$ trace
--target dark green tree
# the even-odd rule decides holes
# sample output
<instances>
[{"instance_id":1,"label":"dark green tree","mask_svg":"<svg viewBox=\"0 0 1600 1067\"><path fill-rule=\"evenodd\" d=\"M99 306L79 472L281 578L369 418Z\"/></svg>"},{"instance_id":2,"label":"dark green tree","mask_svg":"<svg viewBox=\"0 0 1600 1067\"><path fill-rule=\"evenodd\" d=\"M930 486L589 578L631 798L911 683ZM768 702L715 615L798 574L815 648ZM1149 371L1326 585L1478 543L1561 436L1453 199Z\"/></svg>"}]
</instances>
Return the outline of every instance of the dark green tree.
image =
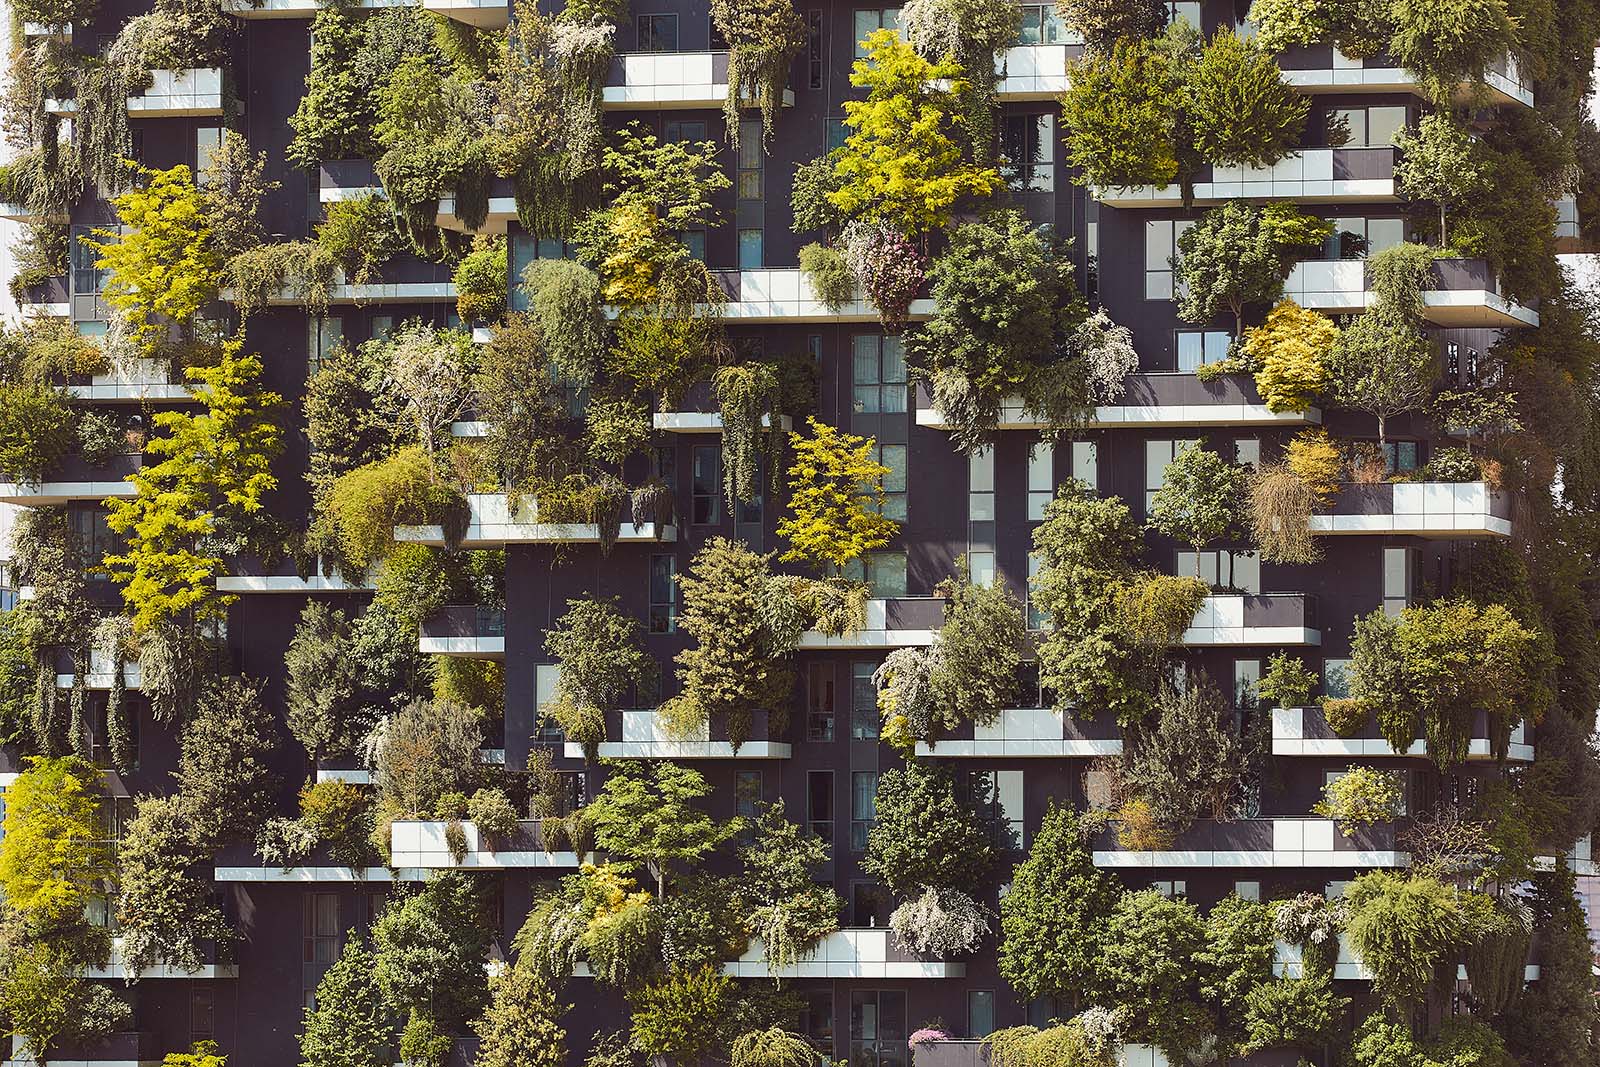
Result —
<instances>
[{"instance_id":1,"label":"dark green tree","mask_svg":"<svg viewBox=\"0 0 1600 1067\"><path fill-rule=\"evenodd\" d=\"M1311 103L1308 97L1289 86L1274 58L1227 27L1219 30L1187 72L1184 103L1188 126L1199 154L1214 165L1267 168L1297 150Z\"/></svg>"},{"instance_id":2,"label":"dark green tree","mask_svg":"<svg viewBox=\"0 0 1600 1067\"><path fill-rule=\"evenodd\" d=\"M695 802L710 794L712 788L700 772L668 762L643 765L628 761L608 762L608 776L599 796L586 809L594 827L597 846L617 856L643 863L656 882L658 898L664 898L669 877L676 864L694 864L732 837L740 828L741 820L717 821L696 807Z\"/></svg>"},{"instance_id":3,"label":"dark green tree","mask_svg":"<svg viewBox=\"0 0 1600 1067\"><path fill-rule=\"evenodd\" d=\"M395 1062L397 1035L392 1007L385 998L377 977L374 955L360 936L348 937L341 955L319 982L315 994L315 1007L306 1009L301 1039L301 1067L368 1067Z\"/></svg>"},{"instance_id":4,"label":"dark green tree","mask_svg":"<svg viewBox=\"0 0 1600 1067\"><path fill-rule=\"evenodd\" d=\"M959 788L954 771L914 762L904 768L881 773L875 798L875 818L868 833L867 852L861 863L863 872L879 880L901 899L916 897L924 887L956 889L976 899L984 898L995 869L994 829L970 797Z\"/></svg>"}]
</instances>

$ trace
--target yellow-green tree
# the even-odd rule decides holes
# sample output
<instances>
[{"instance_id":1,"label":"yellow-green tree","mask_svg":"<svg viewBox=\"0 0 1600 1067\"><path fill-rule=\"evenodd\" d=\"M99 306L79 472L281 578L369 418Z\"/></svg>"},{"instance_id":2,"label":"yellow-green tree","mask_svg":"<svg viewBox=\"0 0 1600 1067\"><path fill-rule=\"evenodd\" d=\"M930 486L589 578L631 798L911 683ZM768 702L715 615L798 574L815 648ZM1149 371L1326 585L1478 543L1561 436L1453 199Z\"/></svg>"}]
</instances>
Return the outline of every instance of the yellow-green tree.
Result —
<instances>
[{"instance_id":1,"label":"yellow-green tree","mask_svg":"<svg viewBox=\"0 0 1600 1067\"><path fill-rule=\"evenodd\" d=\"M1242 346L1242 353L1256 369L1255 382L1264 402L1271 412L1306 412L1328 388L1330 383L1327 358L1338 339L1339 330L1329 317L1303 308L1287 297L1275 305L1262 324L1247 331Z\"/></svg>"},{"instance_id":2,"label":"yellow-green tree","mask_svg":"<svg viewBox=\"0 0 1600 1067\"><path fill-rule=\"evenodd\" d=\"M778 521L777 533L791 545L780 559L805 561L820 569L830 566L837 574L868 551L886 546L899 530L899 523L881 514L885 497L881 482L890 470L874 457L875 440L845 432L809 417L811 436L790 433L795 460L790 469L790 514Z\"/></svg>"},{"instance_id":3,"label":"yellow-green tree","mask_svg":"<svg viewBox=\"0 0 1600 1067\"><path fill-rule=\"evenodd\" d=\"M35 756L6 792L4 833L0 840L0 887L6 906L37 932L81 919L90 897L101 890L101 882L112 875L107 836L99 818L98 771L84 759L72 756L54 759Z\"/></svg>"},{"instance_id":4,"label":"yellow-green tree","mask_svg":"<svg viewBox=\"0 0 1600 1067\"><path fill-rule=\"evenodd\" d=\"M126 538L126 551L104 559L114 580L120 584L136 630L142 632L163 621L185 619L197 621L220 616L232 598L219 596L214 585L224 560L202 547L203 540L244 539L261 510L264 495L278 484L269 466L282 447L282 431L278 423L283 397L259 387L262 365L258 356L240 354L241 342L226 343L218 365L186 370L203 411L161 411L152 418L159 432L145 446L149 457L165 457L128 477L138 491L133 498L108 500L108 526Z\"/></svg>"},{"instance_id":5,"label":"yellow-green tree","mask_svg":"<svg viewBox=\"0 0 1600 1067\"><path fill-rule=\"evenodd\" d=\"M218 296L223 261L214 244L205 202L186 164L165 170L135 169L142 182L113 201L123 231L95 230L98 241L84 240L100 253L95 266L109 271L103 297L127 325L133 338L147 353L154 354L165 339L171 323L188 328L197 312Z\"/></svg>"},{"instance_id":6,"label":"yellow-green tree","mask_svg":"<svg viewBox=\"0 0 1600 1067\"><path fill-rule=\"evenodd\" d=\"M884 221L911 237L947 225L955 203L964 196L986 197L1001 185L998 172L966 161L957 137L964 124L956 98L966 85L965 73L957 63L928 61L891 30L879 30L866 38L867 56L856 61L851 76L851 85L868 90L865 101L846 101L844 122L851 132L837 155L833 171L841 185L826 196L845 216Z\"/></svg>"}]
</instances>

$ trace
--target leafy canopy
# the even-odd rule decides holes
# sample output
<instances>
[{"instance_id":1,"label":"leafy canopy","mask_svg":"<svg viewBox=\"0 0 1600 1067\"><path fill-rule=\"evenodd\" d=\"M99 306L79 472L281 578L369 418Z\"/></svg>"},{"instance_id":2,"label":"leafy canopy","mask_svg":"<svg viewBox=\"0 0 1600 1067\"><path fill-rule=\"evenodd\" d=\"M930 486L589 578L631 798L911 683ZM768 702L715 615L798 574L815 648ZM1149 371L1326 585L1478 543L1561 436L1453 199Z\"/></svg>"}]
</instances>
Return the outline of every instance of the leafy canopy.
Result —
<instances>
[{"instance_id":1,"label":"leafy canopy","mask_svg":"<svg viewBox=\"0 0 1600 1067\"><path fill-rule=\"evenodd\" d=\"M601 793L587 810L595 828L596 844L616 856L644 863L657 882L658 896L665 897L667 879L674 864L697 862L732 837L741 827L742 819L719 822L695 807L695 802L710 794L712 788L701 773L666 761L642 766L629 760L609 763L609 773Z\"/></svg>"},{"instance_id":2,"label":"leafy canopy","mask_svg":"<svg viewBox=\"0 0 1600 1067\"><path fill-rule=\"evenodd\" d=\"M891 471L875 458L876 444L873 439L854 435L809 417L810 436L789 435L795 461L790 469L790 513L779 520L776 533L791 545L780 559L804 561L819 569L827 566L840 575L847 564L862 558L868 551L886 546L898 532L899 524L882 513L885 498L881 480Z\"/></svg>"}]
</instances>

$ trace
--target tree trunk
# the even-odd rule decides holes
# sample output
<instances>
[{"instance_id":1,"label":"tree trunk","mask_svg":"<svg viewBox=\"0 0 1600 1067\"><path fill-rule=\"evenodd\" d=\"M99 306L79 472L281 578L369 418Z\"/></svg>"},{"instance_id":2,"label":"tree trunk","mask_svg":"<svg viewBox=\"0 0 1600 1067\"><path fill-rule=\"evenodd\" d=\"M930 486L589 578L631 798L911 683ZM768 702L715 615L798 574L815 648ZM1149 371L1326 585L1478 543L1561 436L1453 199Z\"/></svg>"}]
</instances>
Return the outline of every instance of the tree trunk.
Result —
<instances>
[{"instance_id":1,"label":"tree trunk","mask_svg":"<svg viewBox=\"0 0 1600 1067\"><path fill-rule=\"evenodd\" d=\"M1446 248L1448 244L1446 222L1446 215L1444 203L1440 200L1439 205L1439 220L1440 224L1439 247L1442 249Z\"/></svg>"}]
</instances>

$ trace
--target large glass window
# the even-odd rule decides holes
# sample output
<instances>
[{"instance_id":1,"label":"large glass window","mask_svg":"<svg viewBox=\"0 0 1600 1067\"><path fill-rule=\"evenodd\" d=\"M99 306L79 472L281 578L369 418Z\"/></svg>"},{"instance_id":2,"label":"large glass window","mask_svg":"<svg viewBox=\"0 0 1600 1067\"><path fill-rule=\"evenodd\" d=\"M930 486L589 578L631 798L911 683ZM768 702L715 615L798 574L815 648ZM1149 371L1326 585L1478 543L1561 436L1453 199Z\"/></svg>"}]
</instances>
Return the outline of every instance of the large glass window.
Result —
<instances>
[{"instance_id":1,"label":"large glass window","mask_svg":"<svg viewBox=\"0 0 1600 1067\"><path fill-rule=\"evenodd\" d=\"M897 7L875 9L858 9L853 12L853 27L856 41L854 54L856 58L863 58L867 53L863 43L868 36L880 29L898 29L901 8Z\"/></svg>"},{"instance_id":2,"label":"large glass window","mask_svg":"<svg viewBox=\"0 0 1600 1067\"><path fill-rule=\"evenodd\" d=\"M1014 115L1004 117L1001 128L1001 172L1011 190L1030 192L1051 192L1054 188L1053 148L1055 139L1053 134L1054 116L1048 113L1033 115Z\"/></svg>"},{"instance_id":3,"label":"large glass window","mask_svg":"<svg viewBox=\"0 0 1600 1067\"><path fill-rule=\"evenodd\" d=\"M323 975L338 958L341 950L341 927L339 921L338 895L334 893L308 892L303 895L303 932L302 979L303 1001L307 1008L315 1008L315 990Z\"/></svg>"},{"instance_id":4,"label":"large glass window","mask_svg":"<svg viewBox=\"0 0 1600 1067\"><path fill-rule=\"evenodd\" d=\"M806 675L807 727L807 740L814 742L831 742L835 735L836 699L834 663L829 662L808 664Z\"/></svg>"},{"instance_id":5,"label":"large glass window","mask_svg":"<svg viewBox=\"0 0 1600 1067\"><path fill-rule=\"evenodd\" d=\"M904 413L907 409L907 374L903 338L896 336L886 336L879 334L863 334L853 336L852 409L857 414Z\"/></svg>"},{"instance_id":6,"label":"large glass window","mask_svg":"<svg viewBox=\"0 0 1600 1067\"><path fill-rule=\"evenodd\" d=\"M1054 445L1048 441L1034 443L1030 450L1027 474L1027 517L1029 521L1043 521L1045 508L1054 495Z\"/></svg>"},{"instance_id":7,"label":"large glass window","mask_svg":"<svg viewBox=\"0 0 1600 1067\"><path fill-rule=\"evenodd\" d=\"M832 846L834 838L834 771L809 771L807 777L807 827L810 833Z\"/></svg>"},{"instance_id":8,"label":"large glass window","mask_svg":"<svg viewBox=\"0 0 1600 1067\"><path fill-rule=\"evenodd\" d=\"M1023 4L1022 9L1022 18L1020 30L1019 45L1065 43L1068 36L1058 14L1055 4Z\"/></svg>"},{"instance_id":9,"label":"large glass window","mask_svg":"<svg viewBox=\"0 0 1600 1067\"><path fill-rule=\"evenodd\" d=\"M95 235L96 226L72 226L71 231L70 257L71 275L71 293L76 296L97 295L102 293L110 272L95 265L100 256L99 251L84 240L99 240ZM121 226L110 226L105 228L121 233Z\"/></svg>"},{"instance_id":10,"label":"large glass window","mask_svg":"<svg viewBox=\"0 0 1600 1067\"><path fill-rule=\"evenodd\" d=\"M721 519L720 508L722 489L721 450L719 446L696 446L693 450L692 467L691 523L697 525L717 524Z\"/></svg>"},{"instance_id":11,"label":"large glass window","mask_svg":"<svg viewBox=\"0 0 1600 1067\"><path fill-rule=\"evenodd\" d=\"M1176 333L1177 370L1188 374L1194 372L1201 366L1223 362L1227 358L1232 339L1231 334L1226 331L1179 329Z\"/></svg>"},{"instance_id":12,"label":"large glass window","mask_svg":"<svg viewBox=\"0 0 1600 1067\"><path fill-rule=\"evenodd\" d=\"M875 550L867 553L863 560L853 561L845 567L845 575L853 580L866 582L869 587L869 596L879 599L906 596L906 556L903 551Z\"/></svg>"},{"instance_id":13,"label":"large glass window","mask_svg":"<svg viewBox=\"0 0 1600 1067\"><path fill-rule=\"evenodd\" d=\"M740 200L761 200L764 196L764 132L762 122L758 121L740 121L739 128L740 141L738 151L737 195Z\"/></svg>"},{"instance_id":14,"label":"large glass window","mask_svg":"<svg viewBox=\"0 0 1600 1067\"><path fill-rule=\"evenodd\" d=\"M873 662L853 662L851 666L851 734L852 740L875 740L879 735L880 716L877 702L877 690L871 679L878 665Z\"/></svg>"},{"instance_id":15,"label":"large glass window","mask_svg":"<svg viewBox=\"0 0 1600 1067\"><path fill-rule=\"evenodd\" d=\"M676 563L675 557L670 554L656 554L651 556L649 632L656 634L672 633L676 631L677 602Z\"/></svg>"},{"instance_id":16,"label":"large glass window","mask_svg":"<svg viewBox=\"0 0 1600 1067\"><path fill-rule=\"evenodd\" d=\"M1186 220L1153 220L1145 223L1145 298L1152 300L1171 300L1175 294L1173 265L1179 255L1178 239L1194 222Z\"/></svg>"},{"instance_id":17,"label":"large glass window","mask_svg":"<svg viewBox=\"0 0 1600 1067\"><path fill-rule=\"evenodd\" d=\"M1230 589L1249 594L1260 593L1260 565L1258 556L1252 551L1209 550L1198 553L1191 551L1177 551L1176 571L1179 576L1197 576L1215 589Z\"/></svg>"},{"instance_id":18,"label":"large glass window","mask_svg":"<svg viewBox=\"0 0 1600 1067\"><path fill-rule=\"evenodd\" d=\"M851 1034L850 1067L906 1067L908 1060L905 993L901 991L871 990L852 990L851 995Z\"/></svg>"},{"instance_id":19,"label":"large glass window","mask_svg":"<svg viewBox=\"0 0 1600 1067\"><path fill-rule=\"evenodd\" d=\"M806 991L799 994L802 999L799 1031L818 1051L825 1060L832 1061L834 1054L834 1021L833 994L831 989Z\"/></svg>"},{"instance_id":20,"label":"large glass window","mask_svg":"<svg viewBox=\"0 0 1600 1067\"><path fill-rule=\"evenodd\" d=\"M865 852L868 833L875 820L875 796L879 775L876 770L868 771L855 771L851 773L852 785L851 808L851 849L856 852Z\"/></svg>"},{"instance_id":21,"label":"large glass window","mask_svg":"<svg viewBox=\"0 0 1600 1067\"><path fill-rule=\"evenodd\" d=\"M1329 144L1334 147L1383 147L1393 145L1395 135L1407 125L1407 108L1401 105L1340 108L1331 111L1329 123Z\"/></svg>"},{"instance_id":22,"label":"large glass window","mask_svg":"<svg viewBox=\"0 0 1600 1067\"><path fill-rule=\"evenodd\" d=\"M679 50L678 37L678 15L670 13L651 13L638 15L636 21L638 37L638 50L642 52L675 52Z\"/></svg>"},{"instance_id":23,"label":"large glass window","mask_svg":"<svg viewBox=\"0 0 1600 1067\"><path fill-rule=\"evenodd\" d=\"M994 990L968 990L968 1010L967 1037L975 1039L989 1036L994 1030Z\"/></svg>"},{"instance_id":24,"label":"large glass window","mask_svg":"<svg viewBox=\"0 0 1600 1067\"><path fill-rule=\"evenodd\" d=\"M1349 260L1362 259L1404 242L1405 236L1404 220L1399 218L1336 217L1328 219L1334 230L1325 241L1323 253L1325 258Z\"/></svg>"},{"instance_id":25,"label":"large glass window","mask_svg":"<svg viewBox=\"0 0 1600 1067\"><path fill-rule=\"evenodd\" d=\"M1152 506L1154 494L1162 487L1166 467L1180 450L1197 442L1193 439L1180 439L1178 440L1151 440L1146 442L1146 483L1145 508L1147 514Z\"/></svg>"}]
</instances>

